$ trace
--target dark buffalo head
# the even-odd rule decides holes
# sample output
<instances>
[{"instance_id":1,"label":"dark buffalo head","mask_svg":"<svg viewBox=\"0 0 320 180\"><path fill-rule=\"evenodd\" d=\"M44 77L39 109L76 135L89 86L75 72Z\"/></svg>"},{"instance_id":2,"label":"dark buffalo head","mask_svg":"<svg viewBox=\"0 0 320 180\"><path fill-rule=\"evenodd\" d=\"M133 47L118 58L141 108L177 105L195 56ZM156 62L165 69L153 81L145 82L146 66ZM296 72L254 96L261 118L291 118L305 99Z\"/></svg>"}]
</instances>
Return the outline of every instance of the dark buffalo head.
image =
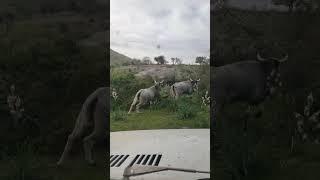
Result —
<instances>
[{"instance_id":1,"label":"dark buffalo head","mask_svg":"<svg viewBox=\"0 0 320 180\"><path fill-rule=\"evenodd\" d=\"M280 63L285 62L288 58L288 54L281 58L269 57L271 58L263 58L258 52L257 56L257 60L262 64L266 74L265 82L266 86L266 90L268 95L274 95L278 88L279 88L283 85L282 84L280 77Z\"/></svg>"},{"instance_id":2,"label":"dark buffalo head","mask_svg":"<svg viewBox=\"0 0 320 180\"><path fill-rule=\"evenodd\" d=\"M157 82L159 81L154 80L154 87L158 90L162 87L164 86L164 80Z\"/></svg>"},{"instance_id":3,"label":"dark buffalo head","mask_svg":"<svg viewBox=\"0 0 320 180\"><path fill-rule=\"evenodd\" d=\"M200 81L200 77L198 80L194 80L191 78L189 78L189 80L191 83L193 90L196 91L198 90L198 84Z\"/></svg>"}]
</instances>

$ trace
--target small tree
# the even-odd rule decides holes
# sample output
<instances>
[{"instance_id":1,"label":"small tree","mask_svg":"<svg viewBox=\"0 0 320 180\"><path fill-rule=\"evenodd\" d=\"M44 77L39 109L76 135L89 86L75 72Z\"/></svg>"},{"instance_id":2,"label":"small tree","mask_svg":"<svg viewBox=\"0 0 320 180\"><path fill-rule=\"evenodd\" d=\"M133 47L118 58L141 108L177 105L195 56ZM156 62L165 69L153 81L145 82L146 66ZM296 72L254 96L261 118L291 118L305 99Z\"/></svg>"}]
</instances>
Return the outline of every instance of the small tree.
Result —
<instances>
[{"instance_id":1,"label":"small tree","mask_svg":"<svg viewBox=\"0 0 320 180\"><path fill-rule=\"evenodd\" d=\"M181 64L182 63L181 59L180 59L176 57L177 58L171 58L171 61L173 65L176 64Z\"/></svg>"},{"instance_id":2,"label":"small tree","mask_svg":"<svg viewBox=\"0 0 320 180\"><path fill-rule=\"evenodd\" d=\"M206 57L204 63L207 65L211 64L210 63L210 58L208 57Z\"/></svg>"},{"instance_id":3,"label":"small tree","mask_svg":"<svg viewBox=\"0 0 320 180\"><path fill-rule=\"evenodd\" d=\"M276 5L283 5L288 7L290 13L291 12L292 12L294 8L302 10L309 11L316 7L316 5L314 1L304 0L272 0L272 3Z\"/></svg>"},{"instance_id":4,"label":"small tree","mask_svg":"<svg viewBox=\"0 0 320 180\"><path fill-rule=\"evenodd\" d=\"M143 64L152 64L151 58L146 56L146 57L143 58L142 61Z\"/></svg>"},{"instance_id":5,"label":"small tree","mask_svg":"<svg viewBox=\"0 0 320 180\"><path fill-rule=\"evenodd\" d=\"M288 7L289 8L289 12L291 12L293 10L294 4L295 4L297 0L272 0L272 3L276 5L283 5Z\"/></svg>"},{"instance_id":6,"label":"small tree","mask_svg":"<svg viewBox=\"0 0 320 180\"><path fill-rule=\"evenodd\" d=\"M134 65L138 65L142 64L141 60L137 59L132 59L131 64Z\"/></svg>"},{"instance_id":7,"label":"small tree","mask_svg":"<svg viewBox=\"0 0 320 180\"><path fill-rule=\"evenodd\" d=\"M158 64L164 64L168 63L168 60L167 62L165 58L162 54L161 56L155 57L154 59L157 63Z\"/></svg>"},{"instance_id":8,"label":"small tree","mask_svg":"<svg viewBox=\"0 0 320 180\"><path fill-rule=\"evenodd\" d=\"M195 63L197 63L201 65L205 64L209 64L209 59L203 56L200 56L196 57L196 59Z\"/></svg>"},{"instance_id":9,"label":"small tree","mask_svg":"<svg viewBox=\"0 0 320 180\"><path fill-rule=\"evenodd\" d=\"M171 58L172 65L176 64L175 63L175 58Z\"/></svg>"},{"instance_id":10,"label":"small tree","mask_svg":"<svg viewBox=\"0 0 320 180\"><path fill-rule=\"evenodd\" d=\"M180 64L182 64L182 60L178 58L177 58L175 63L179 65Z\"/></svg>"}]
</instances>

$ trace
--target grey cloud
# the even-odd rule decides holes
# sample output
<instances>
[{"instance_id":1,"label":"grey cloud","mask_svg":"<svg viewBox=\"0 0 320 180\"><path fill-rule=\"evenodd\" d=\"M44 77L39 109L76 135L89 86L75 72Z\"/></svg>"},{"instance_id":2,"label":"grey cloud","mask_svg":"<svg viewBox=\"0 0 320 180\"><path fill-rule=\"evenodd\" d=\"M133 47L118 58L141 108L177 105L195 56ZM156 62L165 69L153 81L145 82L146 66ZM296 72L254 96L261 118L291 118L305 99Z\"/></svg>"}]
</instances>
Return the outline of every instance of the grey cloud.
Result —
<instances>
[{"instance_id":1,"label":"grey cloud","mask_svg":"<svg viewBox=\"0 0 320 180\"><path fill-rule=\"evenodd\" d=\"M210 41L210 17L209 0L160 0L111 0L111 48L131 57L140 58L147 56L153 57L161 54L166 56L167 58L176 57L186 58L185 62L193 62L196 56L209 56L208 52ZM158 43L161 47L159 50L157 47Z\"/></svg>"}]
</instances>

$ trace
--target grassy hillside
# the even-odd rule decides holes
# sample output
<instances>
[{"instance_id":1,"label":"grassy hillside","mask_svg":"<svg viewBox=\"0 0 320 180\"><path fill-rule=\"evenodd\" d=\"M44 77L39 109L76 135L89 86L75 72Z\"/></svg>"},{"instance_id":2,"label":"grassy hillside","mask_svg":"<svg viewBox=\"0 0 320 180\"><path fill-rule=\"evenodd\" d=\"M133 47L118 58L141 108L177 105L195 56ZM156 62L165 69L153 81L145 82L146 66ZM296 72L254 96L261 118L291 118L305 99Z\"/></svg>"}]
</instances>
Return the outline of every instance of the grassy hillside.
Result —
<instances>
[{"instance_id":1,"label":"grassy hillside","mask_svg":"<svg viewBox=\"0 0 320 180\"><path fill-rule=\"evenodd\" d=\"M111 49L110 50L110 66L113 66L122 65L123 63L132 61L132 59L126 56Z\"/></svg>"}]
</instances>

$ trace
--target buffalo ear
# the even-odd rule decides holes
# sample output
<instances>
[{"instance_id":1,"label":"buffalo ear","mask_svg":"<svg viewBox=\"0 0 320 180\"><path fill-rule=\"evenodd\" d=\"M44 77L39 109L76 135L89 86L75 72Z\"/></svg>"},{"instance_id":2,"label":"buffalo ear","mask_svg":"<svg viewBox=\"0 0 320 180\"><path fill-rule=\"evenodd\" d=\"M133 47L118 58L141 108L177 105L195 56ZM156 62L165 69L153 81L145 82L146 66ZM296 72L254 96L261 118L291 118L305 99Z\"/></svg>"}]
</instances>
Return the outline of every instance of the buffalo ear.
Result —
<instances>
[{"instance_id":1,"label":"buffalo ear","mask_svg":"<svg viewBox=\"0 0 320 180\"><path fill-rule=\"evenodd\" d=\"M200 77L197 81L199 82L200 81Z\"/></svg>"},{"instance_id":2,"label":"buffalo ear","mask_svg":"<svg viewBox=\"0 0 320 180\"><path fill-rule=\"evenodd\" d=\"M155 79L154 81L155 85L157 82Z\"/></svg>"}]
</instances>

